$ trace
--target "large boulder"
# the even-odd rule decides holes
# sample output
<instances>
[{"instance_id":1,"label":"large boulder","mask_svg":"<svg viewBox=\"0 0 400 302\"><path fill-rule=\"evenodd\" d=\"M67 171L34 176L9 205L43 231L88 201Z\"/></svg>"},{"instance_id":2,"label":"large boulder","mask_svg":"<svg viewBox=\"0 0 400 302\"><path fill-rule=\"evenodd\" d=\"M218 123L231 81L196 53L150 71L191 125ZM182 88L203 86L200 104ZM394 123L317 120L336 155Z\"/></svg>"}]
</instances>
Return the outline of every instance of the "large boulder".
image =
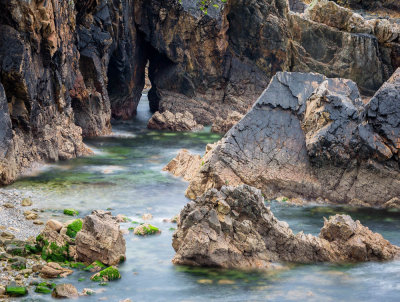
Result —
<instances>
[{"instance_id":1,"label":"large boulder","mask_svg":"<svg viewBox=\"0 0 400 302\"><path fill-rule=\"evenodd\" d=\"M284 72L276 75L250 112L219 141L217 145L202 158L202 165L190 180L187 196L193 199L212 187L219 188L226 184L235 185L245 183L261 189L267 198L275 198L280 196L327 199L333 202L346 203L356 199L373 206L380 206L393 198L400 196L400 171L398 165L398 148L394 142L397 126L395 117L400 103L394 101L398 96L398 88L396 84L396 75L378 92L369 105L364 105L355 83L349 80L339 79L330 79L318 74L290 73ZM393 95L382 102L377 101L380 95ZM390 112L384 112L390 107Z\"/></svg>"},{"instance_id":2,"label":"large boulder","mask_svg":"<svg viewBox=\"0 0 400 302\"><path fill-rule=\"evenodd\" d=\"M75 242L77 255L77 260L84 262L91 263L97 260L106 265L115 265L126 259L125 258L126 246L125 240L115 217L111 217L111 212L97 210L99 211L93 211L91 215L89 215L84 218L82 230L77 233Z\"/></svg>"},{"instance_id":3,"label":"large boulder","mask_svg":"<svg viewBox=\"0 0 400 302\"><path fill-rule=\"evenodd\" d=\"M181 213L177 231L173 234L173 246L176 252L172 262L176 264L230 268L262 268L269 267L271 263L280 261L304 263L323 262L346 262L388 260L400 256L400 248L392 245L379 234L374 233L357 221L353 221L348 215L337 215L325 221L319 237L302 233L294 234L287 223L276 219L270 209L265 206L261 191L246 185L237 187L222 187L220 191L213 189L209 190L202 196L186 205Z\"/></svg>"},{"instance_id":4,"label":"large boulder","mask_svg":"<svg viewBox=\"0 0 400 302\"><path fill-rule=\"evenodd\" d=\"M151 129L163 130L178 131L180 132L185 131L194 131L201 130L204 126L197 124L193 116L190 112L186 111L182 113L179 112L174 114L169 111L165 111L161 113L157 111L151 118L148 123L148 128Z\"/></svg>"}]
</instances>

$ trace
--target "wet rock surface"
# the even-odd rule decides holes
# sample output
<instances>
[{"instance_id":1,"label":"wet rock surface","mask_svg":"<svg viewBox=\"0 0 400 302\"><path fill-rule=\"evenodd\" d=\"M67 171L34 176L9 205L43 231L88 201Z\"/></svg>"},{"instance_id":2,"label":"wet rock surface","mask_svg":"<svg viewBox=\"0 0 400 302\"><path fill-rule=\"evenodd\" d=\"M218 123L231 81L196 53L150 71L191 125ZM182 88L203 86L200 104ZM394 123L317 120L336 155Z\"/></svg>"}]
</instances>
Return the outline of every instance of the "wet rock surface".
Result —
<instances>
[{"instance_id":1,"label":"wet rock surface","mask_svg":"<svg viewBox=\"0 0 400 302\"><path fill-rule=\"evenodd\" d=\"M173 262L177 264L231 268L263 268L270 267L272 262L282 261L287 262L310 263L317 262L348 262L390 260L400 255L400 248L392 245L379 234L374 233L358 221L353 221L349 215L336 215L324 221L324 225L318 237L303 233L293 234L287 223L277 220L269 209L265 206L261 191L246 185L235 187L223 186L221 190L211 189L202 196L186 205L181 213L177 231L173 234L173 246L176 252Z\"/></svg>"},{"instance_id":2,"label":"wet rock surface","mask_svg":"<svg viewBox=\"0 0 400 302\"><path fill-rule=\"evenodd\" d=\"M244 183L260 188L267 198L272 199L281 196L310 198L315 199L320 197L338 203L344 203L357 199L371 206L380 206L400 195L399 188L400 175L398 165L398 149L385 135L382 130L392 119L392 115L380 115L380 119L373 119L379 126L367 122L367 113L372 105L376 113L377 97L386 90L394 96L380 103L380 111L388 105L396 107L399 103L393 101L398 95L398 89L396 85L397 73L378 91L371 104L364 105L360 97L356 84L350 80L330 79L318 74L288 73L278 73L250 112L209 152L201 159L204 163L190 182L186 195L193 199L212 187L219 188L226 184L233 185ZM398 110L392 108L394 116Z\"/></svg>"},{"instance_id":3,"label":"wet rock surface","mask_svg":"<svg viewBox=\"0 0 400 302\"><path fill-rule=\"evenodd\" d=\"M83 222L83 226L81 231L77 233L75 242L76 246L77 260L91 263L97 260L101 261L104 265L114 265L118 264L126 258L125 252L126 252L125 240L119 226L115 218L111 216L111 212L103 211L93 211L91 215L86 216Z\"/></svg>"},{"instance_id":4,"label":"wet rock surface","mask_svg":"<svg viewBox=\"0 0 400 302\"><path fill-rule=\"evenodd\" d=\"M35 162L64 160L89 153L81 138L109 134L111 116L117 119L130 119L135 113L145 82L146 66L151 86L148 96L152 112L192 115L189 124L177 118L173 127L170 119L156 126L179 130L181 123L191 130L197 124L210 125L216 122L214 130L222 133L232 125L228 122L232 113L246 114L276 72L284 70L322 73L326 76L349 78L358 84L363 93L373 94L400 64L399 58L400 50L398 25L391 19L366 19L332 2L321 1L306 8L301 1L271 0L256 1L231 0L217 8L212 6L205 15L200 9L197 1L121 1L47 1L39 3L13 0L0 2L0 127L0 183L9 183ZM390 6L388 0L381 4Z\"/></svg>"},{"instance_id":5,"label":"wet rock surface","mask_svg":"<svg viewBox=\"0 0 400 302\"><path fill-rule=\"evenodd\" d=\"M165 111L161 113L157 111L151 118L148 123L148 128L150 129L165 130L182 132L183 131L194 131L200 130L204 127L198 124L194 119L193 115L187 111L181 113L179 112L174 114L169 111Z\"/></svg>"}]
</instances>

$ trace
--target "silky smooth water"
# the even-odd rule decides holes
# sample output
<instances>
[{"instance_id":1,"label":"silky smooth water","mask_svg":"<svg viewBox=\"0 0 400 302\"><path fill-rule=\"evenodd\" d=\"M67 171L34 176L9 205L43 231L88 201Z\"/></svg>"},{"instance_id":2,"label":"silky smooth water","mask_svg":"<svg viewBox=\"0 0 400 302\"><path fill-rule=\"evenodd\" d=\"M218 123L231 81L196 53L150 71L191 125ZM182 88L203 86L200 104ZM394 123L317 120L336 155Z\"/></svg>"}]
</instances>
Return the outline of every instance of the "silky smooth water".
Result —
<instances>
[{"instance_id":1,"label":"silky smooth water","mask_svg":"<svg viewBox=\"0 0 400 302\"><path fill-rule=\"evenodd\" d=\"M79 298L85 301L117 301L128 298L134 301L400 301L400 262L374 263L339 265L292 265L283 270L260 272L250 272L174 266L171 262L174 254L170 239L176 224L163 222L163 218L173 218L188 201L183 195L188 184L161 170L177 154L178 150L185 148L192 152L202 154L207 143L215 142L221 137L206 130L198 133L172 133L146 130L146 123L150 116L147 99L143 96L136 119L130 122L115 124L113 136L93 139L85 141L95 152L93 156L81 158L44 167L37 175L21 179L11 187L30 192L37 207L46 209L41 215L42 220L53 218L64 220L69 219L62 214L63 208L74 208L80 211L80 217L87 215L94 209L112 209L113 214L123 214L140 223L142 214L151 213L154 217L151 223L163 230L160 235L139 238L130 233L125 236L127 244L127 261L120 266L121 280L110 282L105 287L90 281L91 273L77 270L67 278L54 280L58 283L71 283L81 291L84 287L97 291L96 295ZM323 218L336 213L348 213L375 231L379 232L394 244L400 245L400 212L320 206L297 207L282 203L267 203L278 218L287 221L295 232L302 231L317 235L323 224ZM51 296L35 294L32 289L26 301L51 301ZM129 222L120 226L125 229L135 226Z\"/></svg>"}]
</instances>

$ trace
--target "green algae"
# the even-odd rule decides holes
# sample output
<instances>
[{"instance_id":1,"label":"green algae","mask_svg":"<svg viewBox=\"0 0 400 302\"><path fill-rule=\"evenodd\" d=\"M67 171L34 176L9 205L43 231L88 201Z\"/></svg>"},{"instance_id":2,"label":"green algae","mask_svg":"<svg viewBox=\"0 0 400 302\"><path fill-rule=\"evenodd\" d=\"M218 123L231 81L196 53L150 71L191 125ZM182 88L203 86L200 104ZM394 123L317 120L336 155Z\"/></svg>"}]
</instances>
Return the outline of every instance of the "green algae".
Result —
<instances>
[{"instance_id":1,"label":"green algae","mask_svg":"<svg viewBox=\"0 0 400 302\"><path fill-rule=\"evenodd\" d=\"M72 222L72 223L67 226L67 230L66 235L70 237L71 238L75 238L77 234L82 228L83 224L81 219L77 219Z\"/></svg>"},{"instance_id":2,"label":"green algae","mask_svg":"<svg viewBox=\"0 0 400 302\"><path fill-rule=\"evenodd\" d=\"M106 268L106 265L105 265L101 262L97 260L95 261L94 262L83 269L85 271L90 271L95 269L96 270L101 270Z\"/></svg>"},{"instance_id":3,"label":"green algae","mask_svg":"<svg viewBox=\"0 0 400 302\"><path fill-rule=\"evenodd\" d=\"M64 209L63 212L65 215L71 216L75 216L79 215L79 212L77 210L73 209Z\"/></svg>"},{"instance_id":4,"label":"green algae","mask_svg":"<svg viewBox=\"0 0 400 302\"><path fill-rule=\"evenodd\" d=\"M152 235L156 234L161 233L160 229L150 224L142 224L134 229L134 234L140 236Z\"/></svg>"},{"instance_id":5,"label":"green algae","mask_svg":"<svg viewBox=\"0 0 400 302\"><path fill-rule=\"evenodd\" d=\"M121 278L121 275L119 271L116 267L110 266L112 267L107 267L107 268L95 274L91 277L91 280L95 282L106 282L116 280Z\"/></svg>"},{"instance_id":6,"label":"green algae","mask_svg":"<svg viewBox=\"0 0 400 302\"><path fill-rule=\"evenodd\" d=\"M5 293L8 295L13 296L24 296L28 294L27 288L26 287L14 286L7 286L6 289Z\"/></svg>"},{"instance_id":7,"label":"green algae","mask_svg":"<svg viewBox=\"0 0 400 302\"><path fill-rule=\"evenodd\" d=\"M55 283L41 282L36 287L35 292L37 293L46 294L50 294L56 286L56 284Z\"/></svg>"}]
</instances>

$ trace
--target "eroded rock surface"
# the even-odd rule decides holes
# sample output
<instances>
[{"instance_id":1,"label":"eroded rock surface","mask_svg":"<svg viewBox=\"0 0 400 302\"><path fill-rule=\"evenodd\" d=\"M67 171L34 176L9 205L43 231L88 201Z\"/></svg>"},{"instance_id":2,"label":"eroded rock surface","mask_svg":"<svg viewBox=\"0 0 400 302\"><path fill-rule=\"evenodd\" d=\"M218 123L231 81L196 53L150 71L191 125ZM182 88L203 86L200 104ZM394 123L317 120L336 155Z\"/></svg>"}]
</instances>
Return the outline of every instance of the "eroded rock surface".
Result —
<instances>
[{"instance_id":1,"label":"eroded rock surface","mask_svg":"<svg viewBox=\"0 0 400 302\"><path fill-rule=\"evenodd\" d=\"M286 261L302 263L325 262L346 262L388 260L400 256L400 248L391 244L379 234L374 233L358 221L353 221L348 215L336 215L324 221L324 225L318 237L302 233L294 234L287 223L276 219L270 209L265 206L261 191L246 185L236 187L223 186L220 191L212 188L202 196L186 205L181 213L177 231L173 234L173 246L176 252L173 262L177 264L201 266L209 266L229 268L262 268L269 267L272 262Z\"/></svg>"},{"instance_id":2,"label":"eroded rock surface","mask_svg":"<svg viewBox=\"0 0 400 302\"><path fill-rule=\"evenodd\" d=\"M361 99L356 84L350 80L338 79L330 79L318 74L286 73L277 74L249 113L209 152L202 159L203 164L190 182L186 195L193 199L212 187L219 188L226 184L233 185L244 183L260 188L267 198L275 198L279 196L328 199L333 202L346 203L356 199L372 206L381 206L393 198L400 196L400 178L398 148L395 142L395 136L398 126L395 117L400 103L395 101L399 94L397 72L377 93L366 106Z\"/></svg>"},{"instance_id":3,"label":"eroded rock surface","mask_svg":"<svg viewBox=\"0 0 400 302\"><path fill-rule=\"evenodd\" d=\"M115 218L111 216L111 212L97 210L99 211L93 211L91 215L89 215L84 218L82 230L77 233L75 243L76 244L77 260L79 261L91 263L97 260L106 265L114 265L118 264L125 259L126 246L124 237Z\"/></svg>"},{"instance_id":4,"label":"eroded rock surface","mask_svg":"<svg viewBox=\"0 0 400 302\"><path fill-rule=\"evenodd\" d=\"M182 113L179 112L174 114L169 111L165 111L161 113L157 111L151 118L148 123L148 129L166 130L182 132L183 131L195 131L200 130L204 127L195 121L193 116L190 112L186 111Z\"/></svg>"}]
</instances>

